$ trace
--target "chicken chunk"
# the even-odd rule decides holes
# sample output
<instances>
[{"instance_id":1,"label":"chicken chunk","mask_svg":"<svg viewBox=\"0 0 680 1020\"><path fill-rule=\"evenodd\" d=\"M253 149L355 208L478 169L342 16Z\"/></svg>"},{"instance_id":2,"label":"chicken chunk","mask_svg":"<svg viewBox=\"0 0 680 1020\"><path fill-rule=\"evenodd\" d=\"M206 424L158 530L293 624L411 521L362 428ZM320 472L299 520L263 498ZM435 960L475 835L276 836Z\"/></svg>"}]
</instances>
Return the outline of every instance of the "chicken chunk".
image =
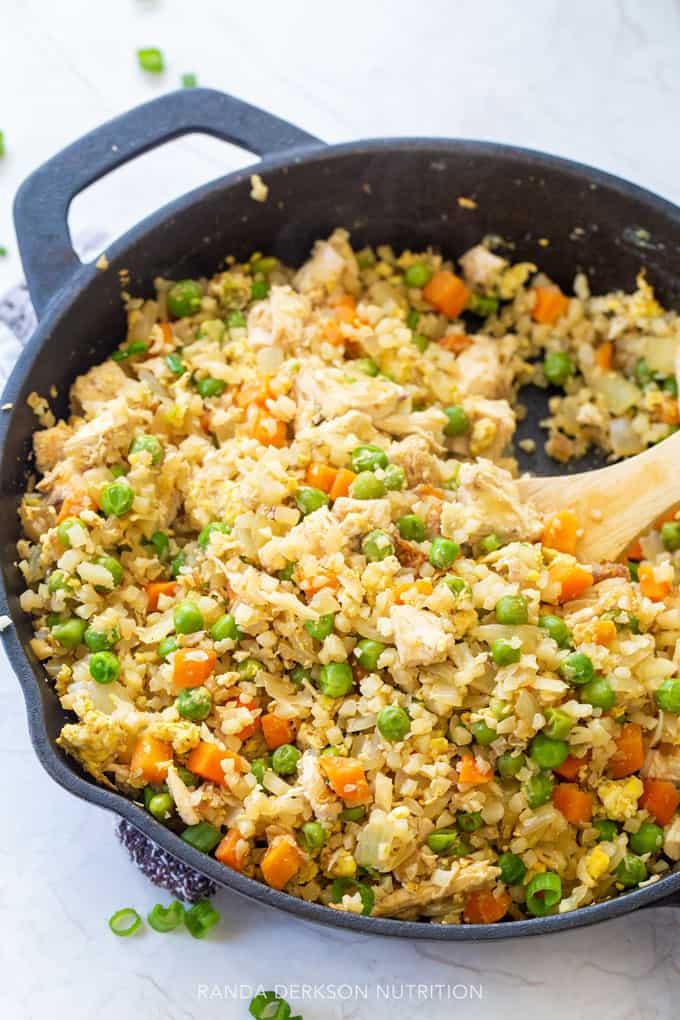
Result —
<instances>
[{"instance_id":1,"label":"chicken chunk","mask_svg":"<svg viewBox=\"0 0 680 1020\"><path fill-rule=\"evenodd\" d=\"M483 459L476 462L462 464L458 476L459 486L456 492L456 502L445 502L442 508L441 529L443 536L454 539L458 544L473 542L492 532L504 541L521 540L533 541L538 539L542 532L542 525L539 515L530 505L522 503L517 485L508 472Z\"/></svg>"},{"instance_id":2,"label":"chicken chunk","mask_svg":"<svg viewBox=\"0 0 680 1020\"><path fill-rule=\"evenodd\" d=\"M57 515L54 507L43 503L33 504L23 501L19 509L19 514L23 529L28 537L36 541L51 528L55 526Z\"/></svg>"},{"instance_id":3,"label":"chicken chunk","mask_svg":"<svg viewBox=\"0 0 680 1020\"><path fill-rule=\"evenodd\" d=\"M323 291L330 290L339 285L350 288L358 282L358 269L355 256L348 239L348 232L342 229L336 229L328 240L320 240L315 243L311 258L302 266L295 276L294 281L295 289L301 292Z\"/></svg>"},{"instance_id":4,"label":"chicken chunk","mask_svg":"<svg viewBox=\"0 0 680 1020\"><path fill-rule=\"evenodd\" d=\"M357 376L351 378L343 369L324 366L320 361L302 369L296 379L296 394L300 412L298 427L310 424L315 418L334 419L352 410L365 412L375 423L396 413L410 411L410 396L404 388L384 377Z\"/></svg>"},{"instance_id":5,"label":"chicken chunk","mask_svg":"<svg viewBox=\"0 0 680 1020\"><path fill-rule=\"evenodd\" d=\"M352 451L356 446L366 443L380 443L380 433L375 429L370 415L363 412L352 410L341 416L321 423L317 425L304 428L297 432L295 439L296 448L304 448L311 460L323 460L338 467L345 467Z\"/></svg>"},{"instance_id":6,"label":"chicken chunk","mask_svg":"<svg viewBox=\"0 0 680 1020\"><path fill-rule=\"evenodd\" d=\"M431 612L406 605L398 605L391 608L390 615L398 657L401 666L408 668L440 662L446 659L454 643L452 635L448 633L442 620Z\"/></svg>"},{"instance_id":7,"label":"chicken chunk","mask_svg":"<svg viewBox=\"0 0 680 1020\"><path fill-rule=\"evenodd\" d=\"M431 452L429 442L421 435L408 435L402 441L392 443L387 452L391 463L401 466L404 470L408 486L412 487L419 483L424 482L437 486L442 482L442 469L440 460Z\"/></svg>"},{"instance_id":8,"label":"chicken chunk","mask_svg":"<svg viewBox=\"0 0 680 1020\"><path fill-rule=\"evenodd\" d=\"M39 471L44 474L53 469L60 460L65 456L64 448L66 441L72 436L72 429L61 420L54 427L36 431L33 437L33 441L36 465Z\"/></svg>"},{"instance_id":9,"label":"chicken chunk","mask_svg":"<svg viewBox=\"0 0 680 1020\"><path fill-rule=\"evenodd\" d=\"M90 421L85 421L76 428L64 444L64 452L80 470L117 461L122 453L129 448L139 417L129 410L125 397L114 400L109 400L108 405Z\"/></svg>"},{"instance_id":10,"label":"chicken chunk","mask_svg":"<svg viewBox=\"0 0 680 1020\"><path fill-rule=\"evenodd\" d=\"M466 283L474 287L486 290L496 284L508 264L507 260L491 252L486 246L479 244L471 248L460 257L459 261Z\"/></svg>"},{"instance_id":11,"label":"chicken chunk","mask_svg":"<svg viewBox=\"0 0 680 1020\"><path fill-rule=\"evenodd\" d=\"M88 415L95 415L99 407L124 393L128 394L139 390L140 384L129 378L116 362L108 360L91 369L86 373L78 377L71 388L70 395L73 408L76 413L81 411Z\"/></svg>"},{"instance_id":12,"label":"chicken chunk","mask_svg":"<svg viewBox=\"0 0 680 1020\"><path fill-rule=\"evenodd\" d=\"M643 776L675 783L680 783L680 750L676 753L666 753L656 749L648 751L641 771Z\"/></svg>"},{"instance_id":13,"label":"chicken chunk","mask_svg":"<svg viewBox=\"0 0 680 1020\"><path fill-rule=\"evenodd\" d=\"M249 342L254 348L277 346L286 349L300 348L303 338L304 328L310 312L310 305L307 298L294 292L290 286L274 286L267 300L254 304L248 318L248 334Z\"/></svg>"},{"instance_id":14,"label":"chicken chunk","mask_svg":"<svg viewBox=\"0 0 680 1020\"><path fill-rule=\"evenodd\" d=\"M333 507L333 515L341 524L341 531L344 541L348 541L354 538L365 534L374 529L389 530L391 523L391 507L389 499L359 500L348 497L341 497L336 500Z\"/></svg>"},{"instance_id":15,"label":"chicken chunk","mask_svg":"<svg viewBox=\"0 0 680 1020\"><path fill-rule=\"evenodd\" d=\"M462 395L466 396L475 395L492 399L508 397L512 389L513 373L511 362L517 346L516 338L508 336L498 340L479 334L475 338L474 343L461 352L456 361L455 365L459 388Z\"/></svg>"},{"instance_id":16,"label":"chicken chunk","mask_svg":"<svg viewBox=\"0 0 680 1020\"><path fill-rule=\"evenodd\" d=\"M457 894L467 893L490 886L499 874L499 869L487 861L465 861L455 862L451 865L449 880L442 883L424 882L418 887L412 889L400 888L378 900L373 911L373 916L387 916L400 917L407 913L416 916L421 912L428 913L427 908L437 902L451 897Z\"/></svg>"}]
</instances>

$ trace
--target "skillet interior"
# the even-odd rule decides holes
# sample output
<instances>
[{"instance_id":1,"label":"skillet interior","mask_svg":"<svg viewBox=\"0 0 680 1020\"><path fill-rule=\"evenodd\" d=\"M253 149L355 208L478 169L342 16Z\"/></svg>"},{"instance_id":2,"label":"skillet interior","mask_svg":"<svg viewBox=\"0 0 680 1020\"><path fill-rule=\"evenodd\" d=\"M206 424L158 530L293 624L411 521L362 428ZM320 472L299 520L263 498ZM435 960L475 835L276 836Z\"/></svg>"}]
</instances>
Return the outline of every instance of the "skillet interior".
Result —
<instances>
[{"instance_id":1,"label":"skillet interior","mask_svg":"<svg viewBox=\"0 0 680 1020\"><path fill-rule=\"evenodd\" d=\"M675 207L630 185L580 166L522 150L471 142L385 140L340 146L299 156L289 164L283 159L267 161L257 168L270 187L269 200L262 205L251 200L248 170L205 187L151 217L110 249L108 271L84 267L51 305L11 379L3 399L15 405L0 421L0 466L2 575L5 601L14 623L4 642L25 691L32 737L38 754L54 778L78 794L124 814L160 843L212 877L250 895L313 919L386 934L446 939L493 938L561 929L616 915L680 889L680 873L653 887L561 917L489 926L449 927L352 917L297 900L235 874L225 883L224 868L180 842L146 814L122 798L99 787L55 746L66 715L27 645L32 635L30 620L19 610L18 597L24 586L14 564L18 528L17 503L30 469L30 438L36 423L24 400L31 390L46 395L54 384L59 394L51 403L59 418L67 413L68 386L78 374L107 357L124 332L119 273L127 272L126 288L135 294L151 294L156 274L179 278L213 273L227 253L243 257L260 248L292 265L304 260L313 242L341 224L351 230L354 244L387 242L417 249L431 244L455 256L487 234L497 234L513 244L513 257L535 261L567 290L577 269L585 269L596 292L631 287L640 268L645 266L662 302L680 308L680 214ZM530 411L519 435L535 437L542 452L542 434L538 424L545 411L545 393L524 393ZM539 453L521 465L538 473L556 473L556 466ZM475 200L475 209L458 204L460 196Z\"/></svg>"}]
</instances>

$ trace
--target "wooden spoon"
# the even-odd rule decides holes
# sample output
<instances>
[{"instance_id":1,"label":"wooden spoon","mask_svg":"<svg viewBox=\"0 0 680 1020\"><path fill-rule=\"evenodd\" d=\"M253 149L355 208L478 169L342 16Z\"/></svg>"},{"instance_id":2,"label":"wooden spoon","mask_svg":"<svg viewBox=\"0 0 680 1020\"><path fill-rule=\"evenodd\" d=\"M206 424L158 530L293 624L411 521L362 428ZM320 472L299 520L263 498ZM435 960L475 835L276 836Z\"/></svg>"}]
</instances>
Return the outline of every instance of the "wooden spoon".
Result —
<instances>
[{"instance_id":1,"label":"wooden spoon","mask_svg":"<svg viewBox=\"0 0 680 1020\"><path fill-rule=\"evenodd\" d=\"M656 519L680 501L680 430L664 441L629 459L601 469L572 475L520 478L519 483L522 498L531 501L542 513L570 509L576 512L584 532L577 549L578 558L587 563L618 560L639 535L650 529Z\"/></svg>"}]
</instances>

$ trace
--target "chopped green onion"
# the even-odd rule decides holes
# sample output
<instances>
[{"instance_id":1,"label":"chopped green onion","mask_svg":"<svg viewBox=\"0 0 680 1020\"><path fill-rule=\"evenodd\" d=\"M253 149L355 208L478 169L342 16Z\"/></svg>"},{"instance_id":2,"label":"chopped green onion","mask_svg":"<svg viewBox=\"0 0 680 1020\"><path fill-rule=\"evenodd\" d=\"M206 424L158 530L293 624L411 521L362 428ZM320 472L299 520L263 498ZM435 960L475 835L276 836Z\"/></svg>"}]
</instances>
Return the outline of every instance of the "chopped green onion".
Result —
<instances>
[{"instance_id":1,"label":"chopped green onion","mask_svg":"<svg viewBox=\"0 0 680 1020\"><path fill-rule=\"evenodd\" d=\"M188 72L181 75L181 79L180 80L182 88L193 88L197 87L198 81L196 74L192 72Z\"/></svg>"},{"instance_id":2,"label":"chopped green onion","mask_svg":"<svg viewBox=\"0 0 680 1020\"><path fill-rule=\"evenodd\" d=\"M2 131L0 131L0 158L4 156L6 149L5 151L4 135Z\"/></svg>"},{"instance_id":3,"label":"chopped green onion","mask_svg":"<svg viewBox=\"0 0 680 1020\"><path fill-rule=\"evenodd\" d=\"M560 876L553 872L548 871L537 874L528 884L526 891L526 901L527 909L533 916L544 916L550 913L562 898L562 888Z\"/></svg>"},{"instance_id":4,"label":"chopped green onion","mask_svg":"<svg viewBox=\"0 0 680 1020\"><path fill-rule=\"evenodd\" d=\"M134 934L142 925L142 920L139 914L132 908L123 908L111 916L108 922L110 930L117 936L124 937Z\"/></svg>"},{"instance_id":5,"label":"chopped green onion","mask_svg":"<svg viewBox=\"0 0 680 1020\"><path fill-rule=\"evenodd\" d=\"M140 68L149 73L158 74L163 72L164 68L164 60L161 51L157 48L146 48L137 50L137 57Z\"/></svg>"},{"instance_id":6,"label":"chopped green onion","mask_svg":"<svg viewBox=\"0 0 680 1020\"><path fill-rule=\"evenodd\" d=\"M302 1020L298 1017L292 1019L290 1015L291 1009L287 1002L279 997L273 991L261 992L253 998L249 1006L249 1013L257 1020Z\"/></svg>"},{"instance_id":7,"label":"chopped green onion","mask_svg":"<svg viewBox=\"0 0 680 1020\"><path fill-rule=\"evenodd\" d=\"M147 915L147 920L150 926L156 931L160 933L167 933L175 930L183 922L185 910L183 904L175 899L167 908L157 903Z\"/></svg>"},{"instance_id":8,"label":"chopped green onion","mask_svg":"<svg viewBox=\"0 0 680 1020\"><path fill-rule=\"evenodd\" d=\"M212 905L208 900L199 900L189 909L184 912L184 922L187 929L194 938L200 939L204 938L208 931L220 921L220 914Z\"/></svg>"},{"instance_id":9,"label":"chopped green onion","mask_svg":"<svg viewBox=\"0 0 680 1020\"><path fill-rule=\"evenodd\" d=\"M336 903L340 903L344 895L352 890L358 891L362 902L362 914L367 916L371 914L374 906L374 895L372 890L364 884L354 879L343 877L334 879L331 889L331 902Z\"/></svg>"}]
</instances>

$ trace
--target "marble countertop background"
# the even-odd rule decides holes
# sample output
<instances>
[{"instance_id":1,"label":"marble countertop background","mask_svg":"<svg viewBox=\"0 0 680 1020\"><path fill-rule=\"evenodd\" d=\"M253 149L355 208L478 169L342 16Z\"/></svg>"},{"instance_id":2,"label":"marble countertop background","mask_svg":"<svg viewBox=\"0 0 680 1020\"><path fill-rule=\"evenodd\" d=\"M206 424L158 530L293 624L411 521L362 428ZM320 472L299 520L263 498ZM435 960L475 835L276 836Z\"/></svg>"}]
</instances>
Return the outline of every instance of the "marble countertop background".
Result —
<instances>
[{"instance_id":1,"label":"marble countertop background","mask_svg":"<svg viewBox=\"0 0 680 1020\"><path fill-rule=\"evenodd\" d=\"M9 252L0 262L0 294L17 282L21 270L11 220L11 197L26 174L59 148L112 115L178 85L180 73L194 71L202 84L233 92L333 142L380 135L456 135L502 141L552 151L622 175L680 203L678 111L680 107L680 4L671 0L569 0L430 0L288 1L170 0L17 0L3 12L0 36L0 123L7 151L0 163L0 242ZM133 868L113 836L113 817L62 792L42 771L31 750L17 684L3 657L0 663L0 785L4 818L0 849L0 1015L7 1020L31 1020L49 1015L77 1020L200 1020L246 1018L250 986L285 986L294 1011L308 1020L477 1018L663 1020L677 1015L680 998L680 913L670 909L650 910L603 926L547 938L482 945L408 944L316 928L224 892L217 897L224 920L216 936L201 944L182 934L115 939L105 923L112 911L129 903L145 913L156 900L168 902ZM164 201L253 159L225 144L192 135L119 171L75 200L71 216L73 234L113 237ZM168 64L164 76L154 79L138 70L133 52L140 46L160 46Z\"/></svg>"}]
</instances>

